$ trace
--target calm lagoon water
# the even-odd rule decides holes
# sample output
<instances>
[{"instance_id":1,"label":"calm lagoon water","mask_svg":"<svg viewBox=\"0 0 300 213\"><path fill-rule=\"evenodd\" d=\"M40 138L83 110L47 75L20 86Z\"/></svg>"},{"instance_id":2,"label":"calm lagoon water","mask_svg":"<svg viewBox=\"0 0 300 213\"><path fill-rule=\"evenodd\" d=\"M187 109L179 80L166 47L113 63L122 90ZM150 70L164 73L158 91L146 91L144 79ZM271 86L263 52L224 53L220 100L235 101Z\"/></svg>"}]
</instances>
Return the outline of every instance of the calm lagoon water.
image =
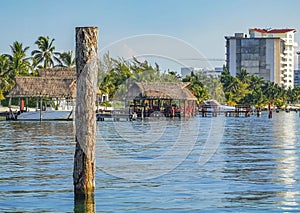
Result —
<instances>
[{"instance_id":1,"label":"calm lagoon water","mask_svg":"<svg viewBox=\"0 0 300 213\"><path fill-rule=\"evenodd\" d=\"M298 113L290 112L273 113L273 119L268 119L266 112L262 117L238 118L229 117L209 118L196 117L186 121L170 120L139 122L98 122L97 145L97 165L95 199L95 212L268 212L300 212L300 118ZM72 122L10 122L2 121L0 127L0 212L74 212L72 176L74 148L74 128Z\"/></svg>"}]
</instances>

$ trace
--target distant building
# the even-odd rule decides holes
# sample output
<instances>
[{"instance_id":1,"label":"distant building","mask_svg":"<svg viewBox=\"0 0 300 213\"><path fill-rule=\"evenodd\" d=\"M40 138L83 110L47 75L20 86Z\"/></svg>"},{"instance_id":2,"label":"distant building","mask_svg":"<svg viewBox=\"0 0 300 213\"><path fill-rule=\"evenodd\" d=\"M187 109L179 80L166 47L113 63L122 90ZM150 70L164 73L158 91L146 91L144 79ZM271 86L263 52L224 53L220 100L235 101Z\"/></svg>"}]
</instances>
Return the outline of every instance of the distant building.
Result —
<instances>
[{"instance_id":1,"label":"distant building","mask_svg":"<svg viewBox=\"0 0 300 213\"><path fill-rule=\"evenodd\" d=\"M299 86L300 88L300 70L298 69L299 70L295 70L294 73L294 86Z\"/></svg>"},{"instance_id":2,"label":"distant building","mask_svg":"<svg viewBox=\"0 0 300 213\"><path fill-rule=\"evenodd\" d=\"M283 85L287 88L289 87L293 88L294 84L294 48L295 44L294 39L294 29L259 29L255 28L253 29L249 29L249 37L243 33L235 33L235 36L226 36L226 64L229 69L230 73L234 76L242 70L240 69L244 69L249 73L259 76L266 80L273 82L279 85Z\"/></svg>"},{"instance_id":3,"label":"distant building","mask_svg":"<svg viewBox=\"0 0 300 213\"><path fill-rule=\"evenodd\" d=\"M299 86L300 88L300 52L297 52L298 66L296 70L294 70L294 86Z\"/></svg>"},{"instance_id":4,"label":"distant building","mask_svg":"<svg viewBox=\"0 0 300 213\"><path fill-rule=\"evenodd\" d=\"M217 67L212 70L212 69L199 68L191 67L182 67L181 70L181 74L182 78L185 78L186 76L191 74L192 72L196 74L198 73L202 73L208 75L208 76L212 76L216 77L220 76L223 71L223 67Z\"/></svg>"}]
</instances>

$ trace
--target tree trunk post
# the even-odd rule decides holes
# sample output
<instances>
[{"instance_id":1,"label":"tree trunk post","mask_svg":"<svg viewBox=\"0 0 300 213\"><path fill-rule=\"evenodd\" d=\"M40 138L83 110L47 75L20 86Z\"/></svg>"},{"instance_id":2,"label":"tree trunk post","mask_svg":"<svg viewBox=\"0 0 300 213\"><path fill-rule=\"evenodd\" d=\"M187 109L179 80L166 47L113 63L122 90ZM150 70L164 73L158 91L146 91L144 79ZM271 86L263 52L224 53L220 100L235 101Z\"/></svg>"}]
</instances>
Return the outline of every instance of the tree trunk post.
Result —
<instances>
[{"instance_id":1,"label":"tree trunk post","mask_svg":"<svg viewBox=\"0 0 300 213\"><path fill-rule=\"evenodd\" d=\"M75 120L75 136L76 146L74 158L74 162L73 179L75 200L87 200L94 196L95 180L95 167L96 169L95 154L96 128L96 115L95 111L97 84L97 76L98 40L98 27L76 27L76 53L75 51L77 76L76 87L76 97Z\"/></svg>"}]
</instances>

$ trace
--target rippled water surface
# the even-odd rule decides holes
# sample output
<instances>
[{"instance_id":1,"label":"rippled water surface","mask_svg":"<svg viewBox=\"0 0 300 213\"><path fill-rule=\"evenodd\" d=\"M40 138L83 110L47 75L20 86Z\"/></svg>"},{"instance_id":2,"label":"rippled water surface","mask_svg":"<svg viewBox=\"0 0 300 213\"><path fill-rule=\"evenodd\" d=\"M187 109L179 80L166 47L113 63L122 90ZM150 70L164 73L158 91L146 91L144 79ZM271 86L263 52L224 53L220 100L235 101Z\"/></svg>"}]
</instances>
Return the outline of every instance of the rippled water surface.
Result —
<instances>
[{"instance_id":1,"label":"rippled water surface","mask_svg":"<svg viewBox=\"0 0 300 213\"><path fill-rule=\"evenodd\" d=\"M281 112L273 115L273 119L268 119L265 113L261 117L239 118L229 117L207 118L197 117L187 120L154 120L142 122L97 122L97 165L95 199L95 212L252 212L300 212L300 118L298 113L289 113ZM73 122L10 122L2 121L0 127L0 212L74 212L74 204L72 178L74 147L75 147Z\"/></svg>"}]
</instances>

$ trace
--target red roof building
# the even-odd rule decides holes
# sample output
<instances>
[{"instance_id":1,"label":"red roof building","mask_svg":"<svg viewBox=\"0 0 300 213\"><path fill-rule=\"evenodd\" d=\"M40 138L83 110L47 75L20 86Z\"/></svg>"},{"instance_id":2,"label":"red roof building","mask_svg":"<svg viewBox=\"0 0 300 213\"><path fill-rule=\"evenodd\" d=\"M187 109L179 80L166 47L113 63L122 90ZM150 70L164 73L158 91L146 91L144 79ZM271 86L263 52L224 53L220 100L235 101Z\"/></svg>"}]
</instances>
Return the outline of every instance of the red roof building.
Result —
<instances>
[{"instance_id":1,"label":"red roof building","mask_svg":"<svg viewBox=\"0 0 300 213\"><path fill-rule=\"evenodd\" d=\"M243 33L235 33L235 36L226 36L226 64L231 74L235 76L244 68L248 73L260 76L265 80L273 82L286 88L294 88L294 66L295 46L297 46L294 34L297 30L293 29L275 29L267 28L269 29L251 28L249 31L249 36Z\"/></svg>"},{"instance_id":2,"label":"red roof building","mask_svg":"<svg viewBox=\"0 0 300 213\"><path fill-rule=\"evenodd\" d=\"M264 34L279 34L291 32L296 32L296 30L294 29L265 29L255 28L251 28L253 29L249 29L249 33L254 32L258 32Z\"/></svg>"}]
</instances>

